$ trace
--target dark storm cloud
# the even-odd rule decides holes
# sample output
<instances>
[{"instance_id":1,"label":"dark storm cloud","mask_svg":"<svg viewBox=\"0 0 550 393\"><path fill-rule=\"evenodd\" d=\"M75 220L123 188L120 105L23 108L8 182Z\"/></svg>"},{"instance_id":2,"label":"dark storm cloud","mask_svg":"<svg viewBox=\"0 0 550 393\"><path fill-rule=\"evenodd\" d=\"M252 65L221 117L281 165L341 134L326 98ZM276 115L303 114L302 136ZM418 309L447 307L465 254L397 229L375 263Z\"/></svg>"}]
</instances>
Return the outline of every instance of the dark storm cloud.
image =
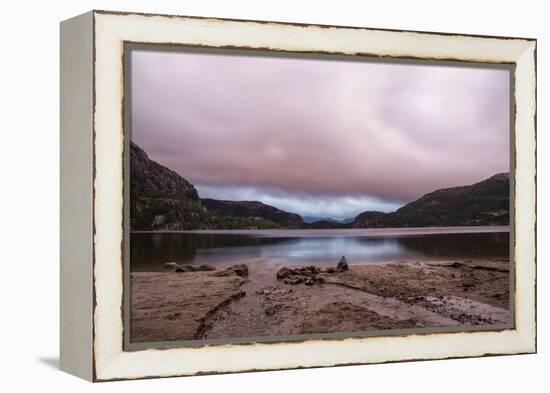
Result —
<instances>
[{"instance_id":1,"label":"dark storm cloud","mask_svg":"<svg viewBox=\"0 0 550 393\"><path fill-rule=\"evenodd\" d=\"M132 138L147 151L150 157L171 168L192 182L215 194L237 190L253 190L264 198L274 197L272 190L280 190L290 202L324 201L367 200L391 210L395 204L409 201L438 188L472 183L509 169L509 74L505 70L296 59L267 57L250 57L137 51L132 53Z\"/></svg>"}]
</instances>

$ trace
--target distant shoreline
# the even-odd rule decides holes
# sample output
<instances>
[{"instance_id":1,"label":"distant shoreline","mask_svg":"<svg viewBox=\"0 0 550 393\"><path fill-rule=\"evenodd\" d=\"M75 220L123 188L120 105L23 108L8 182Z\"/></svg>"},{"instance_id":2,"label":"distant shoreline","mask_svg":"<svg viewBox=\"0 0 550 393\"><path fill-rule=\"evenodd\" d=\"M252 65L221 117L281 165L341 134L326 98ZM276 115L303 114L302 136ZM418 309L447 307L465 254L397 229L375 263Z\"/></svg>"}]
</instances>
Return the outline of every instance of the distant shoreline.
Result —
<instances>
[{"instance_id":1,"label":"distant shoreline","mask_svg":"<svg viewBox=\"0 0 550 393\"><path fill-rule=\"evenodd\" d=\"M273 235L280 235L284 233L294 234L298 234L302 236L335 236L352 235L385 236L390 235L394 236L405 235L451 234L484 233L501 233L510 232L510 226L467 226L463 227L440 227L396 228L355 228L333 229L236 229L214 230L168 230L146 231L130 231L131 234L148 233L156 233L207 234L240 234L245 235L250 234Z\"/></svg>"}]
</instances>

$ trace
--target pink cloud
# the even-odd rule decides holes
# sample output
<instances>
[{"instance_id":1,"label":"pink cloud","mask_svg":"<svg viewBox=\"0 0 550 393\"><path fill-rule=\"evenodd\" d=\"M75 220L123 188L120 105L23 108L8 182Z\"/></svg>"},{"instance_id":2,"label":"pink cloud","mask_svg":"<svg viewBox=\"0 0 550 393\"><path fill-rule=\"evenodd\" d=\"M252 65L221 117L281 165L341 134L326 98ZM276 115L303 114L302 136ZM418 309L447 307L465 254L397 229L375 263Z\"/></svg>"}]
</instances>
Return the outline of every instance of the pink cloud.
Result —
<instances>
[{"instance_id":1,"label":"pink cloud","mask_svg":"<svg viewBox=\"0 0 550 393\"><path fill-rule=\"evenodd\" d=\"M336 197L367 196L392 201L409 201L438 188L472 183L509 169L509 72L502 69L400 64L354 61L329 61L280 57L263 57L144 51L133 51L132 59L132 139L147 151L150 157L178 172L192 183L210 187L249 187L280 190L288 194Z\"/></svg>"}]
</instances>

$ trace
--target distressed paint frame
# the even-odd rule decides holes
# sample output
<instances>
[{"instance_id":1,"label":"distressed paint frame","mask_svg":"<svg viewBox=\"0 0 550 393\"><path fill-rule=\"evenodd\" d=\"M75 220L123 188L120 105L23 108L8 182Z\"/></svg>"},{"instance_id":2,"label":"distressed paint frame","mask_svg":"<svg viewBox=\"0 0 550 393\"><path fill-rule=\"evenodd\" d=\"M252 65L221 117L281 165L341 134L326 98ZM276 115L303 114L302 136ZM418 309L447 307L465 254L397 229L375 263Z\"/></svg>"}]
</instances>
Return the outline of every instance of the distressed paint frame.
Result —
<instances>
[{"instance_id":1,"label":"distressed paint frame","mask_svg":"<svg viewBox=\"0 0 550 393\"><path fill-rule=\"evenodd\" d=\"M85 18L91 18L92 64L90 93L93 98L91 128L84 125L84 134L89 131L92 145L87 154L92 164L93 200L89 212L93 220L93 244L90 257L93 270L92 293L82 292L83 315L91 310L94 325L89 327L91 342L91 356L83 351L77 354L75 362L91 369L91 375L80 373L84 377L95 381L312 367L524 353L536 353L536 40L530 39L474 36L344 27L230 20L177 16L91 11ZM124 247L123 229L124 89L124 45L131 42L223 48L249 49L317 54L323 53L384 58L437 60L482 63L509 64L514 66L515 131L513 139L515 168L514 178L515 238L514 251L516 288L515 297L515 328L494 332L481 331L322 340L314 339L302 342L264 343L124 351L123 259ZM62 328L72 323L62 317ZM70 303L65 310L77 312ZM62 282L71 279L62 275ZM65 355L62 348L62 366Z\"/></svg>"},{"instance_id":2,"label":"distressed paint frame","mask_svg":"<svg viewBox=\"0 0 550 393\"><path fill-rule=\"evenodd\" d=\"M123 199L124 211L123 222L124 234L123 257L124 291L123 295L124 325L124 351L148 349L163 349L183 347L200 347L210 345L263 343L302 342L307 340L324 339L360 338L380 336L403 336L415 334L423 334L481 331L500 331L514 328L514 320L515 265L512 252L515 235L513 202L510 207L510 280L509 287L510 319L509 323L448 327L430 327L368 331L299 334L278 336L256 336L233 338L190 340L158 341L137 343L131 342L131 292L130 263L130 190L127 186L130 182L130 157L125 152L123 173L124 179L123 189L124 193ZM133 50L169 53L194 53L271 58L287 58L368 63L384 63L417 65L466 67L505 70L509 74L510 92L514 91L514 64L504 63L476 63L444 60L406 59L397 58L393 59L368 56L354 56L333 54L301 53L282 51L269 51L261 49L253 49L218 48L158 43L153 44L130 42L125 41L123 52L124 63L123 67L124 97L123 118L124 150L129 152L132 135L131 112L131 54ZM510 93L509 102L509 139L514 140L514 101ZM513 173L515 167L513 146L510 146L510 172ZM512 175L509 191L512 201L514 190Z\"/></svg>"}]
</instances>

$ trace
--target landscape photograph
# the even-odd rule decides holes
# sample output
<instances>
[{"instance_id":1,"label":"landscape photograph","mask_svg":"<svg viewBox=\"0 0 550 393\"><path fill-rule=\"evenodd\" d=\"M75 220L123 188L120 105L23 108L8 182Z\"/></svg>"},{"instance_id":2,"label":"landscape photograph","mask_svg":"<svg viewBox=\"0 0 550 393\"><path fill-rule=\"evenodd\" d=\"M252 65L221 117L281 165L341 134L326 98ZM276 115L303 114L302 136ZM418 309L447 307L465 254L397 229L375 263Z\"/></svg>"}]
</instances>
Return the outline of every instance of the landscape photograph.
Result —
<instances>
[{"instance_id":1,"label":"landscape photograph","mask_svg":"<svg viewBox=\"0 0 550 393\"><path fill-rule=\"evenodd\" d=\"M315 335L401 334L443 331L497 330L512 326L513 263L511 256L510 70L496 66L464 66L448 63L382 61L360 57L316 56L238 52L230 50L156 50L137 47L129 52L128 118L126 136L128 194L127 213L129 309L127 322L130 343L287 340Z\"/></svg>"}]
</instances>

